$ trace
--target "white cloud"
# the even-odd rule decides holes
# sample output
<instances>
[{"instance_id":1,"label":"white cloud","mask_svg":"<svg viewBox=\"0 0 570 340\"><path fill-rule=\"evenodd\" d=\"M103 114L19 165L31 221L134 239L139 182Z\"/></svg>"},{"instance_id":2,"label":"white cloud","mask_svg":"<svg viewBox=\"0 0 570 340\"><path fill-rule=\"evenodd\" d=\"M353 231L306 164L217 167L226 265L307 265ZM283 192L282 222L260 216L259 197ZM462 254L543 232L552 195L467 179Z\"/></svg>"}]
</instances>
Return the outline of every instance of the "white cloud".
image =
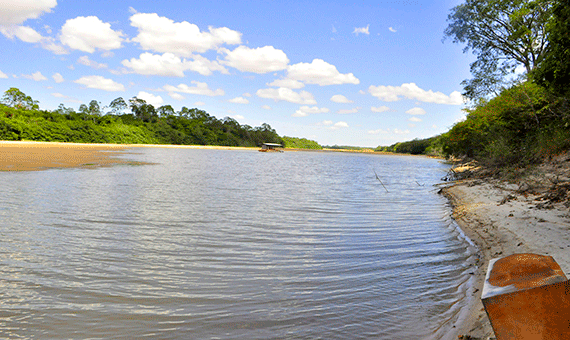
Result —
<instances>
[{"instance_id":1,"label":"white cloud","mask_svg":"<svg viewBox=\"0 0 570 340\"><path fill-rule=\"evenodd\" d=\"M199 101L196 102L192 105L199 106L204 106L205 104L205 102Z\"/></svg>"},{"instance_id":2,"label":"white cloud","mask_svg":"<svg viewBox=\"0 0 570 340\"><path fill-rule=\"evenodd\" d=\"M253 96L249 93L244 93L243 96L246 97L251 97Z\"/></svg>"},{"instance_id":3,"label":"white cloud","mask_svg":"<svg viewBox=\"0 0 570 340\"><path fill-rule=\"evenodd\" d=\"M356 28L356 26L353 32L353 33L357 35L360 34L364 34L369 35L369 27L370 25L365 26L367 27Z\"/></svg>"},{"instance_id":4,"label":"white cloud","mask_svg":"<svg viewBox=\"0 0 570 340\"><path fill-rule=\"evenodd\" d=\"M420 122L423 120L417 117L412 117L408 119L408 121L415 122Z\"/></svg>"},{"instance_id":5,"label":"white cloud","mask_svg":"<svg viewBox=\"0 0 570 340\"><path fill-rule=\"evenodd\" d=\"M449 96L439 92L434 92L431 90L427 91L420 88L414 83L405 83L400 86L369 86L369 93L381 100L389 102L401 100L401 97L418 100L424 102L452 105L461 105L464 101L460 93L457 91L452 92Z\"/></svg>"},{"instance_id":6,"label":"white cloud","mask_svg":"<svg viewBox=\"0 0 570 340\"><path fill-rule=\"evenodd\" d=\"M388 130L378 129L376 130L368 130L367 133L370 134L386 134L390 132Z\"/></svg>"},{"instance_id":7,"label":"white cloud","mask_svg":"<svg viewBox=\"0 0 570 340\"><path fill-rule=\"evenodd\" d=\"M406 129L407 130L394 129L393 132L395 134L409 134L410 132L410 131Z\"/></svg>"},{"instance_id":8,"label":"white cloud","mask_svg":"<svg viewBox=\"0 0 570 340\"><path fill-rule=\"evenodd\" d=\"M272 46L266 46L253 49L245 46L240 46L232 51L225 49L221 49L221 52L226 54L224 64L232 67L244 72L251 72L261 74L271 72L279 71L287 68L289 61L286 55L282 50L276 49Z\"/></svg>"},{"instance_id":9,"label":"white cloud","mask_svg":"<svg viewBox=\"0 0 570 340\"><path fill-rule=\"evenodd\" d=\"M340 121L336 123L331 127L331 129L348 128L349 126L346 122L342 121Z\"/></svg>"},{"instance_id":10,"label":"white cloud","mask_svg":"<svg viewBox=\"0 0 570 340\"><path fill-rule=\"evenodd\" d=\"M390 110L390 108L386 106L381 106L379 107L371 107L371 111L374 112L382 113L380 112L386 112Z\"/></svg>"},{"instance_id":11,"label":"white cloud","mask_svg":"<svg viewBox=\"0 0 570 340\"><path fill-rule=\"evenodd\" d=\"M9 26L5 27L0 27L0 32L5 36L10 39L16 37L25 42L30 43L36 43L41 42L43 38L41 34L29 27L25 26Z\"/></svg>"},{"instance_id":12,"label":"white cloud","mask_svg":"<svg viewBox=\"0 0 570 340\"><path fill-rule=\"evenodd\" d=\"M95 62L95 61L90 60L88 56L83 56L79 58L78 57L77 63L87 66L89 66L96 69L107 68L107 64Z\"/></svg>"},{"instance_id":13,"label":"white cloud","mask_svg":"<svg viewBox=\"0 0 570 340\"><path fill-rule=\"evenodd\" d=\"M22 74L22 78L23 76L24 78L36 81L44 81L48 79L46 77L42 75L40 71L38 71L30 75Z\"/></svg>"},{"instance_id":14,"label":"white cloud","mask_svg":"<svg viewBox=\"0 0 570 340\"><path fill-rule=\"evenodd\" d=\"M173 92L169 92L171 93L168 93L170 97L176 100L179 100L180 101L185 99L186 98L182 95L178 93Z\"/></svg>"},{"instance_id":15,"label":"white cloud","mask_svg":"<svg viewBox=\"0 0 570 340\"><path fill-rule=\"evenodd\" d=\"M388 29L389 31L394 33L398 31L392 27L389 27Z\"/></svg>"},{"instance_id":16,"label":"white cloud","mask_svg":"<svg viewBox=\"0 0 570 340\"><path fill-rule=\"evenodd\" d=\"M67 98L66 96L60 93L51 93L51 95L57 98Z\"/></svg>"},{"instance_id":17,"label":"white cloud","mask_svg":"<svg viewBox=\"0 0 570 340\"><path fill-rule=\"evenodd\" d=\"M360 107L355 107L357 108L349 109L342 109L337 111L338 114L349 114L358 113Z\"/></svg>"},{"instance_id":18,"label":"white cloud","mask_svg":"<svg viewBox=\"0 0 570 340\"><path fill-rule=\"evenodd\" d=\"M169 92L201 95L212 96L222 96L226 93L221 89L211 90L206 83L195 81L191 81L192 84L196 85L192 87L185 84L180 84L176 87L170 85L166 85L162 88Z\"/></svg>"},{"instance_id":19,"label":"white cloud","mask_svg":"<svg viewBox=\"0 0 570 340\"><path fill-rule=\"evenodd\" d=\"M144 100L149 104L153 105L155 108L160 107L163 103L164 102L162 98L163 97L153 95L153 94L147 92L141 91L140 90L136 97Z\"/></svg>"},{"instance_id":20,"label":"white cloud","mask_svg":"<svg viewBox=\"0 0 570 340\"><path fill-rule=\"evenodd\" d=\"M29 19L36 19L44 13L49 13L57 4L57 0L3 0L0 9L0 25L15 25L20 24Z\"/></svg>"},{"instance_id":21,"label":"white cloud","mask_svg":"<svg viewBox=\"0 0 570 340\"><path fill-rule=\"evenodd\" d=\"M327 113L330 111L328 108L319 108L316 106L311 107L307 106L302 106L291 116L296 117L304 117L310 115L308 114Z\"/></svg>"},{"instance_id":22,"label":"white cloud","mask_svg":"<svg viewBox=\"0 0 570 340\"><path fill-rule=\"evenodd\" d=\"M424 109L417 107L411 109L406 111L407 114L414 115L422 115L426 114L426 111Z\"/></svg>"},{"instance_id":23,"label":"white cloud","mask_svg":"<svg viewBox=\"0 0 570 340\"><path fill-rule=\"evenodd\" d=\"M119 31L112 30L110 23L105 23L95 16L84 17L80 16L73 19L68 19L61 29L60 40L64 45L74 49L89 53L93 53L97 49L107 51L120 48L122 47L123 33Z\"/></svg>"},{"instance_id":24,"label":"white cloud","mask_svg":"<svg viewBox=\"0 0 570 340\"><path fill-rule=\"evenodd\" d=\"M286 78L284 79L277 79L272 82L267 84L268 86L283 87L293 89L299 89L304 87L306 85L301 82L296 80Z\"/></svg>"},{"instance_id":25,"label":"white cloud","mask_svg":"<svg viewBox=\"0 0 570 340\"><path fill-rule=\"evenodd\" d=\"M54 73L52 77L56 83L61 83L65 81L63 77L60 73Z\"/></svg>"},{"instance_id":26,"label":"white cloud","mask_svg":"<svg viewBox=\"0 0 570 340\"><path fill-rule=\"evenodd\" d=\"M211 61L199 55L193 56L194 60L181 59L181 58L172 53L166 53L158 55L146 52L140 55L138 59L132 58L129 60L123 60L121 64L135 73L143 75L152 75L167 76L184 77L184 72L188 70L195 71L202 75L207 76L211 75L213 71L217 71L228 74L228 71L216 61Z\"/></svg>"},{"instance_id":27,"label":"white cloud","mask_svg":"<svg viewBox=\"0 0 570 340\"><path fill-rule=\"evenodd\" d=\"M271 110L271 107L268 105L263 105L262 108L267 110Z\"/></svg>"},{"instance_id":28,"label":"white cloud","mask_svg":"<svg viewBox=\"0 0 570 340\"><path fill-rule=\"evenodd\" d=\"M181 22L176 22L165 17L161 17L154 13L136 13L130 17L131 26L138 28L138 35L131 40L139 43L144 50L150 50L161 53L173 53L180 56L188 57L195 53L203 53L209 50L218 48L222 44L236 45L241 43L241 33L230 29L226 27L219 28L209 27L209 32L201 32L197 25L185 21Z\"/></svg>"},{"instance_id":29,"label":"white cloud","mask_svg":"<svg viewBox=\"0 0 570 340\"><path fill-rule=\"evenodd\" d=\"M337 103L354 103L352 102L354 101L350 100L344 96L339 94L335 95L333 95L330 100Z\"/></svg>"},{"instance_id":30,"label":"white cloud","mask_svg":"<svg viewBox=\"0 0 570 340\"><path fill-rule=\"evenodd\" d=\"M240 96L229 100L229 102L233 103L242 104L247 104L250 102L247 99Z\"/></svg>"},{"instance_id":31,"label":"white cloud","mask_svg":"<svg viewBox=\"0 0 570 340\"><path fill-rule=\"evenodd\" d=\"M0 79L5 79L9 78L6 74L1 71L0 72Z\"/></svg>"},{"instance_id":32,"label":"white cloud","mask_svg":"<svg viewBox=\"0 0 570 340\"><path fill-rule=\"evenodd\" d=\"M346 74L341 74L334 65L332 65L320 59L315 59L310 63L300 63L289 66L287 78L303 82L309 84L317 84L322 86L329 85L337 85L349 83L350 84L359 84L360 82L352 73Z\"/></svg>"},{"instance_id":33,"label":"white cloud","mask_svg":"<svg viewBox=\"0 0 570 340\"><path fill-rule=\"evenodd\" d=\"M105 78L101 76L91 75L93 76L85 76L78 79L73 82L86 86L88 88L98 89L111 92L121 91L125 91L125 87L121 84L114 81L110 79Z\"/></svg>"},{"instance_id":34,"label":"white cloud","mask_svg":"<svg viewBox=\"0 0 570 340\"><path fill-rule=\"evenodd\" d=\"M320 124L327 126L333 125L333 121L327 120L324 121Z\"/></svg>"},{"instance_id":35,"label":"white cloud","mask_svg":"<svg viewBox=\"0 0 570 340\"><path fill-rule=\"evenodd\" d=\"M266 89L261 89L256 92L256 95L262 98L272 99L276 101L287 101L293 103L305 105L311 105L317 103L312 94L306 91L302 91L298 93L288 88L281 87L277 89L270 88Z\"/></svg>"}]
</instances>

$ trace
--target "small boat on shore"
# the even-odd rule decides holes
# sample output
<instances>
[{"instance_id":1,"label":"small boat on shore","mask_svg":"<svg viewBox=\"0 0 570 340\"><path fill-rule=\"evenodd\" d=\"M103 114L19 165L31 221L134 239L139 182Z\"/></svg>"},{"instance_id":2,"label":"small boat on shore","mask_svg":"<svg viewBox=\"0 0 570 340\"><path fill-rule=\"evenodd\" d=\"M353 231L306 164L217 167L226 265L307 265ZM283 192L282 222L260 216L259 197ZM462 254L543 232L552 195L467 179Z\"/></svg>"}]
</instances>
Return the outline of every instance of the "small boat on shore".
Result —
<instances>
[{"instance_id":1,"label":"small boat on shore","mask_svg":"<svg viewBox=\"0 0 570 340\"><path fill-rule=\"evenodd\" d=\"M261 147L260 152L283 152L283 147L281 144L271 143L264 143Z\"/></svg>"}]
</instances>

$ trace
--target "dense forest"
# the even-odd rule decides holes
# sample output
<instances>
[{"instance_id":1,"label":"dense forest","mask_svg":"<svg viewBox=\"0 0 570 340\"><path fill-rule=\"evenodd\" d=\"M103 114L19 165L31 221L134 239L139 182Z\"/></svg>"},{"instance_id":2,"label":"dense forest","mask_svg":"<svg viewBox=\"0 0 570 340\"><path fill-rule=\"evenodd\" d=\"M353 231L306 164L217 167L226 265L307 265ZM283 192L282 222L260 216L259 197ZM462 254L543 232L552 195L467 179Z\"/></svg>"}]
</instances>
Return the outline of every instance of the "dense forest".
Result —
<instances>
[{"instance_id":1,"label":"dense forest","mask_svg":"<svg viewBox=\"0 0 570 340\"><path fill-rule=\"evenodd\" d=\"M228 117L219 119L198 108L189 109L184 107L176 113L170 105L162 106L157 109L143 100L136 97L126 101L122 98L115 99L109 105L102 108L99 102L93 100L87 105L82 103L78 112L62 105L55 111L40 110L38 102L16 88L11 88L5 92L0 105L0 139L6 140L55 141L64 142L140 144L211 145L255 147L267 142L281 144L288 147L301 148L321 148L316 142L294 137L280 137L270 125L266 124L253 128L247 125L241 125L235 120Z\"/></svg>"},{"instance_id":2,"label":"dense forest","mask_svg":"<svg viewBox=\"0 0 570 340\"><path fill-rule=\"evenodd\" d=\"M570 7L566 1L528 0L507 1L503 0L469 0L451 10L445 35L457 43L467 44L465 51L472 51L478 58L470 67L474 78L464 81L464 96L470 99L466 119L455 124L447 133L431 138L394 144L388 147L379 147L375 150L420 154L436 154L477 160L482 164L493 166L523 166L539 162L553 155L570 149L570 32Z\"/></svg>"}]
</instances>

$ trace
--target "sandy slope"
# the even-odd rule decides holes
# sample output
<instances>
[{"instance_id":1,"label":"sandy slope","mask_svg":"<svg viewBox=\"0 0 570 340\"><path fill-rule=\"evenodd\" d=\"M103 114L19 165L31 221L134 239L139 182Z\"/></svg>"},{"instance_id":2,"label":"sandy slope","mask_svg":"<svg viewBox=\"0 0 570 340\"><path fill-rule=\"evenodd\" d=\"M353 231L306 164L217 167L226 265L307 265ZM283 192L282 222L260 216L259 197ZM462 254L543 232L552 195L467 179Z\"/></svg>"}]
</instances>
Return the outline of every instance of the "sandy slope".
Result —
<instances>
[{"instance_id":1,"label":"sandy slope","mask_svg":"<svg viewBox=\"0 0 570 340\"><path fill-rule=\"evenodd\" d=\"M453 216L468 237L478 245L481 257L475 272L475 286L470 293L474 295L467 319L457 326L460 335L469 335L463 339L487 339L494 335L480 299L484 280L489 260L514 254L527 252L553 256L567 276L570 276L570 190L570 153L559 157L535 169L532 174L519 179L513 183L490 179L469 179L459 181L441 191L450 199L454 208Z\"/></svg>"}]
</instances>

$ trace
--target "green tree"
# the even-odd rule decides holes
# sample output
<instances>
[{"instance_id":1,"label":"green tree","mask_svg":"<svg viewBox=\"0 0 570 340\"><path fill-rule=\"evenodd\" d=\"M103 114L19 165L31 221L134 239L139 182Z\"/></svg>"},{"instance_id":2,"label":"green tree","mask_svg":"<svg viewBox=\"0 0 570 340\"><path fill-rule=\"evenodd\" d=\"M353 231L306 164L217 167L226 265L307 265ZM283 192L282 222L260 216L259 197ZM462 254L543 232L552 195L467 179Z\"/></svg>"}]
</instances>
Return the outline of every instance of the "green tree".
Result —
<instances>
[{"instance_id":1,"label":"green tree","mask_svg":"<svg viewBox=\"0 0 570 340\"><path fill-rule=\"evenodd\" d=\"M30 96L28 96L17 88L12 87L5 92L3 97L2 102L9 106L13 107L29 109L39 109L39 103L37 100L33 100Z\"/></svg>"},{"instance_id":2,"label":"green tree","mask_svg":"<svg viewBox=\"0 0 570 340\"><path fill-rule=\"evenodd\" d=\"M174 115L175 112L171 105L163 105L157 109L157 111L161 117L167 117L173 115Z\"/></svg>"},{"instance_id":3,"label":"green tree","mask_svg":"<svg viewBox=\"0 0 570 340\"><path fill-rule=\"evenodd\" d=\"M88 113L94 115L101 115L101 110L99 102L95 100L91 100L88 107Z\"/></svg>"},{"instance_id":4,"label":"green tree","mask_svg":"<svg viewBox=\"0 0 570 340\"><path fill-rule=\"evenodd\" d=\"M464 53L470 50L478 57L471 65L471 72L475 78L461 82L464 88L464 96L474 99L493 93L498 94L508 82L509 75L514 75L516 67L523 66L527 73L531 72L543 59L548 43L548 35L546 26L552 13L551 0L466 0L466 2L453 8L448 16L449 26L444 30L445 37L452 38L454 43L465 43Z\"/></svg>"},{"instance_id":5,"label":"green tree","mask_svg":"<svg viewBox=\"0 0 570 340\"><path fill-rule=\"evenodd\" d=\"M111 112L114 114L118 114L122 112L126 109L128 108L128 106L124 99L121 97L119 97L115 99L109 104L109 108L111 108Z\"/></svg>"},{"instance_id":6,"label":"green tree","mask_svg":"<svg viewBox=\"0 0 570 340\"><path fill-rule=\"evenodd\" d=\"M550 42L546 50L544 60L536 69L533 73L534 80L539 84L547 87L558 95L567 95L570 91L570 6L567 0L556 1L553 7L553 16L552 21L548 24L549 38Z\"/></svg>"}]
</instances>

